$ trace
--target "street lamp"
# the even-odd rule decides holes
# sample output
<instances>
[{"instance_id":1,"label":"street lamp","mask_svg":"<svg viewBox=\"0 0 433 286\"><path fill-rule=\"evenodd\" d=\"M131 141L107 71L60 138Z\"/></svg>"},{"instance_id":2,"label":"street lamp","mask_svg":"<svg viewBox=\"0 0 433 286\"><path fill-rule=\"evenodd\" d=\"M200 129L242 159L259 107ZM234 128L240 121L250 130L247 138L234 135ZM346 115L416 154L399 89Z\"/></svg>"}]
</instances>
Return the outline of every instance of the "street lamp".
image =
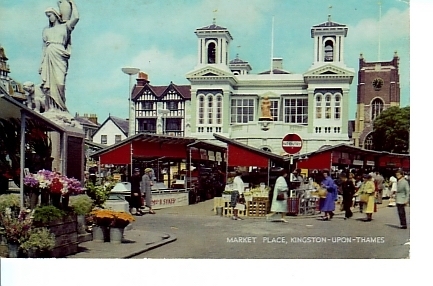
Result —
<instances>
[{"instance_id":1,"label":"street lamp","mask_svg":"<svg viewBox=\"0 0 433 286\"><path fill-rule=\"evenodd\" d=\"M166 117L168 113L169 115L170 110L166 109L160 109L158 110L159 112L162 116L161 115L162 121L162 133L165 134L166 124ZM164 114L165 116L165 121L164 118Z\"/></svg>"},{"instance_id":2,"label":"street lamp","mask_svg":"<svg viewBox=\"0 0 433 286\"><path fill-rule=\"evenodd\" d=\"M135 111L134 105L132 99L132 75L133 75L137 74L140 70L139 68L129 67L125 67L121 69L123 70L121 71L128 75L129 75L129 88L128 92L129 108L129 126L128 137L135 135L135 122L134 109Z\"/></svg>"}]
</instances>

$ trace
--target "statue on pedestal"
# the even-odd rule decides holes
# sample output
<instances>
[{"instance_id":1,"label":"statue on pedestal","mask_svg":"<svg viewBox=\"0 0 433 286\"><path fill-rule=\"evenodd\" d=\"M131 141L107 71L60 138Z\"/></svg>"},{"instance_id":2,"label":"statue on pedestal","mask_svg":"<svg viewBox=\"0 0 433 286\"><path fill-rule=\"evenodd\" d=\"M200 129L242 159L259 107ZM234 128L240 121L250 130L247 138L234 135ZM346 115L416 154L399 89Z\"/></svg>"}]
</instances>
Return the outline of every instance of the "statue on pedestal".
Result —
<instances>
[{"instance_id":1,"label":"statue on pedestal","mask_svg":"<svg viewBox=\"0 0 433 286\"><path fill-rule=\"evenodd\" d=\"M65 82L68 69L68 63L71 52L71 34L75 26L79 20L78 10L73 0L63 0L59 2L60 13L53 8L48 8L45 13L49 20L49 26L43 30L43 39L44 45L42 63L39 71L42 81L41 88L47 98L46 112L54 109L63 111L67 111L65 91Z\"/></svg>"},{"instance_id":2,"label":"statue on pedestal","mask_svg":"<svg viewBox=\"0 0 433 286\"><path fill-rule=\"evenodd\" d=\"M261 112L262 114L260 118L259 116L259 121L273 121L273 118L271 114L271 103L268 96L264 96L262 100L261 107Z\"/></svg>"}]
</instances>

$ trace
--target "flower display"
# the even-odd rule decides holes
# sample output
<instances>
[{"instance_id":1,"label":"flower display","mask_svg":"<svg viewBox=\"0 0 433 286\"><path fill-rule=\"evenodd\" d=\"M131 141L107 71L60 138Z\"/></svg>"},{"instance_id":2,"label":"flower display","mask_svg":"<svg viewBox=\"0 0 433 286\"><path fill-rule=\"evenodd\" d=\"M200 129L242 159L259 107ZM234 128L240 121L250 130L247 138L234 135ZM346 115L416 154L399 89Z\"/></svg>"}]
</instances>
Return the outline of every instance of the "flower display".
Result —
<instances>
[{"instance_id":1,"label":"flower display","mask_svg":"<svg viewBox=\"0 0 433 286\"><path fill-rule=\"evenodd\" d=\"M7 214L0 215L1 224L2 224L5 230L6 238L8 243L18 244L28 239L32 225L32 221L28 216L27 218L22 212L19 217L15 218Z\"/></svg>"},{"instance_id":2,"label":"flower display","mask_svg":"<svg viewBox=\"0 0 433 286\"><path fill-rule=\"evenodd\" d=\"M134 218L131 214L123 212L114 212L114 220L111 225L111 227L125 228L128 225L132 222L136 220Z\"/></svg>"},{"instance_id":3,"label":"flower display","mask_svg":"<svg viewBox=\"0 0 433 286\"><path fill-rule=\"evenodd\" d=\"M31 188L36 188L49 190L52 193L57 194L61 194L62 196L71 195L77 195L83 193L83 189L81 185L81 182L74 178L68 178L67 176L63 176L58 173L47 170L41 170L34 174L29 174L25 176L24 181L24 185Z\"/></svg>"},{"instance_id":4,"label":"flower display","mask_svg":"<svg viewBox=\"0 0 433 286\"><path fill-rule=\"evenodd\" d=\"M131 214L124 212L115 211L107 209L97 209L99 210L95 210L90 213L93 217L93 222L94 220L95 224L99 226L112 227L124 228L125 227L132 222L136 220L134 218Z\"/></svg>"}]
</instances>

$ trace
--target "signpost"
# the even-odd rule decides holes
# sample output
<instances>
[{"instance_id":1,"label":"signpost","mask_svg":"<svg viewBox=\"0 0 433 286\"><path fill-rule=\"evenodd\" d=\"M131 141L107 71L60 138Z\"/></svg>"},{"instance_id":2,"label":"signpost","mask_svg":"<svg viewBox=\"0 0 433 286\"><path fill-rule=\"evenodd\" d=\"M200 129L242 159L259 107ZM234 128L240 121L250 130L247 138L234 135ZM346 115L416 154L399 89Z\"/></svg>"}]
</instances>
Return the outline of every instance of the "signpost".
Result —
<instances>
[{"instance_id":1,"label":"signpost","mask_svg":"<svg viewBox=\"0 0 433 286\"><path fill-rule=\"evenodd\" d=\"M285 135L283 139L282 140L282 147L284 151L290 155L290 170L293 163L293 159L292 155L293 155L299 152L302 148L303 143L301 138L300 136L296 134L291 133L286 135ZM291 178L291 176L288 177Z\"/></svg>"}]
</instances>

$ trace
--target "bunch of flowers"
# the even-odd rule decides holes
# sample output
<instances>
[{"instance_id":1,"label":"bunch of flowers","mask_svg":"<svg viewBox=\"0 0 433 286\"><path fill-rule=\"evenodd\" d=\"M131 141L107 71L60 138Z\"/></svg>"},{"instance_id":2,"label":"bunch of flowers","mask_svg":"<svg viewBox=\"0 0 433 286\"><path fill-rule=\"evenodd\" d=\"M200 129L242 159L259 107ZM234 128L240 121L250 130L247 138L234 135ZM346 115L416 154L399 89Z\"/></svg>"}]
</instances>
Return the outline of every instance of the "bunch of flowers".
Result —
<instances>
[{"instance_id":1,"label":"bunch of flowers","mask_svg":"<svg viewBox=\"0 0 433 286\"><path fill-rule=\"evenodd\" d=\"M28 217L22 212L17 219L7 214L1 214L0 219L5 231L6 238L8 243L12 243L19 244L24 241L28 239L32 225L32 220Z\"/></svg>"},{"instance_id":2,"label":"bunch of flowers","mask_svg":"<svg viewBox=\"0 0 433 286\"><path fill-rule=\"evenodd\" d=\"M35 174L31 174L27 175L24 179L24 185L33 188L38 188L48 190L52 193L56 194L67 195L75 195L83 193L83 189L81 186L81 182L74 178L70 178L63 176L58 173L47 170L40 170Z\"/></svg>"},{"instance_id":3,"label":"bunch of flowers","mask_svg":"<svg viewBox=\"0 0 433 286\"><path fill-rule=\"evenodd\" d=\"M128 225L132 222L136 220L134 218L131 214L123 212L114 212L113 214L115 218L111 225L111 227L125 228Z\"/></svg>"},{"instance_id":4,"label":"bunch of flowers","mask_svg":"<svg viewBox=\"0 0 433 286\"><path fill-rule=\"evenodd\" d=\"M103 226L108 227L112 224L115 218L114 213L112 210L103 209L99 209L91 212L90 214L93 218L94 223L99 226Z\"/></svg>"}]
</instances>

